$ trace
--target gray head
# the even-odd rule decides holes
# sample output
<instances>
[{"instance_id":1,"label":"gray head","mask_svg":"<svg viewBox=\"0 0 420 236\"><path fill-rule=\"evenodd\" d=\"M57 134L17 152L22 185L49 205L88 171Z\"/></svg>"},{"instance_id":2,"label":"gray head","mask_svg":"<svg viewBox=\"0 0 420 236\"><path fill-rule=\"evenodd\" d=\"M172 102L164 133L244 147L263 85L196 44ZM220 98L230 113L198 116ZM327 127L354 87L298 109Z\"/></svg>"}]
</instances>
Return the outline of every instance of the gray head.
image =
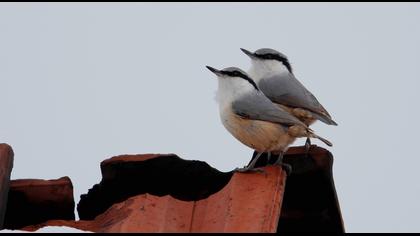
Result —
<instances>
[{"instance_id":1,"label":"gray head","mask_svg":"<svg viewBox=\"0 0 420 236\"><path fill-rule=\"evenodd\" d=\"M259 90L255 82L250 78L246 72L239 68L235 67L230 67L220 70L218 70L212 67L208 66L206 66L209 70L217 75L217 76L227 78L233 78L238 77L243 79L247 81L257 90Z\"/></svg>"},{"instance_id":2,"label":"gray head","mask_svg":"<svg viewBox=\"0 0 420 236\"><path fill-rule=\"evenodd\" d=\"M284 64L289 71L291 74L292 72L292 68L288 59L287 56L273 49L269 48L262 48L257 50L253 53L245 49L241 48L242 51L252 59L255 60L275 60L280 62Z\"/></svg>"}]
</instances>

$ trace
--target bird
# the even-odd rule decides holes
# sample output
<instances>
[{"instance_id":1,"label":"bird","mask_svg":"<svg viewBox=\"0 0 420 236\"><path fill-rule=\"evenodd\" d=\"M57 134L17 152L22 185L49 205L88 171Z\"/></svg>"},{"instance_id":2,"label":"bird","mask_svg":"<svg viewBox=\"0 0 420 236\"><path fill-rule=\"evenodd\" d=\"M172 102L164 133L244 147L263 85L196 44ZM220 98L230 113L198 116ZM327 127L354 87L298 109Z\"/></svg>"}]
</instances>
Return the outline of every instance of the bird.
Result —
<instances>
[{"instance_id":1,"label":"bird","mask_svg":"<svg viewBox=\"0 0 420 236\"><path fill-rule=\"evenodd\" d=\"M318 138L329 146L332 146L331 142L315 134L306 124L275 104L261 92L254 80L244 71L236 67L230 67L220 70L207 66L205 67L215 74L218 79L218 87L216 96L219 106L219 113L222 124L233 136L243 144L253 149L258 153L248 166L235 169L239 172L245 172L252 171L262 153L266 152L270 155L272 153L278 155L278 159L274 164L280 165L284 167L283 160L283 155L290 144L300 137L314 138Z\"/></svg>"},{"instance_id":2,"label":"bird","mask_svg":"<svg viewBox=\"0 0 420 236\"><path fill-rule=\"evenodd\" d=\"M290 113L309 126L313 124L317 119L329 125L337 125L328 112L311 92L297 79L293 73L292 67L286 55L270 48L262 48L257 50L253 53L245 49L240 48L243 52L251 58L251 66L248 73L255 81L260 89L270 100Z\"/></svg>"}]
</instances>

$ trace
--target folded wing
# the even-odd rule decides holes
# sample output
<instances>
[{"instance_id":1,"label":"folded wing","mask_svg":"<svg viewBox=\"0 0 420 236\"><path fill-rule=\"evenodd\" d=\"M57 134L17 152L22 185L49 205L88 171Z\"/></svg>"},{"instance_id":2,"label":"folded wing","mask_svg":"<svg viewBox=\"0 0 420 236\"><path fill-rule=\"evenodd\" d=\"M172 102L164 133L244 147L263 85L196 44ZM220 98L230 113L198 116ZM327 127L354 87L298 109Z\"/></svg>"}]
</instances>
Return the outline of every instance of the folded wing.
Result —
<instances>
[{"instance_id":1,"label":"folded wing","mask_svg":"<svg viewBox=\"0 0 420 236\"><path fill-rule=\"evenodd\" d=\"M274 76L260 80L258 84L259 87L270 100L276 103L292 107L297 107L306 109L313 113L315 117L325 123L333 125L337 125L335 121L333 121L330 115L327 111L319 102L313 94L309 91L290 73L286 74L279 75Z\"/></svg>"},{"instance_id":2,"label":"folded wing","mask_svg":"<svg viewBox=\"0 0 420 236\"><path fill-rule=\"evenodd\" d=\"M232 103L232 108L234 113L246 119L260 120L269 122L276 123L286 126L299 125L306 126L305 124L295 117L277 106L270 101L265 95L258 91L258 92L250 94L245 95L239 99Z\"/></svg>"}]
</instances>

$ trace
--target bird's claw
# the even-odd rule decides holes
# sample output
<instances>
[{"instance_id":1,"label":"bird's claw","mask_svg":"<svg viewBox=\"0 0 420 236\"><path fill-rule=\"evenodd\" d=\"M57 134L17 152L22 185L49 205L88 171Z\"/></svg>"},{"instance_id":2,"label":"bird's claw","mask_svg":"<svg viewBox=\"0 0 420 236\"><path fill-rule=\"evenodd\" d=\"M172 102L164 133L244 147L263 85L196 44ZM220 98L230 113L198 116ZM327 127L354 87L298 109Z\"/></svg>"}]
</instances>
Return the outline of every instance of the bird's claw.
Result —
<instances>
[{"instance_id":1,"label":"bird's claw","mask_svg":"<svg viewBox=\"0 0 420 236\"><path fill-rule=\"evenodd\" d=\"M285 172L286 172L287 176L291 176L290 175L292 171L292 166L289 164L283 163L278 164L280 165Z\"/></svg>"},{"instance_id":2,"label":"bird's claw","mask_svg":"<svg viewBox=\"0 0 420 236\"><path fill-rule=\"evenodd\" d=\"M311 146L311 141L309 137L306 139L305 145L305 149L307 155L308 154Z\"/></svg>"},{"instance_id":3,"label":"bird's claw","mask_svg":"<svg viewBox=\"0 0 420 236\"><path fill-rule=\"evenodd\" d=\"M282 168L286 173L288 177L291 174L292 170L292 166L290 164L284 163L282 158L280 159L279 159L273 164L281 167L282 167Z\"/></svg>"}]
</instances>

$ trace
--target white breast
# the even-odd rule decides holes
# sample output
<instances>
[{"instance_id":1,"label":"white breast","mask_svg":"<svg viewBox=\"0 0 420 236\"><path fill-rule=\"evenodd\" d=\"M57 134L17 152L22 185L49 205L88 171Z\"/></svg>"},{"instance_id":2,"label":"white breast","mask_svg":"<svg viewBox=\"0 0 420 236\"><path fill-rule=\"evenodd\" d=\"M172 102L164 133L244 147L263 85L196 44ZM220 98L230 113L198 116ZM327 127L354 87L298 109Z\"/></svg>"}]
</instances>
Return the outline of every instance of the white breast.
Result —
<instances>
[{"instance_id":1,"label":"white breast","mask_svg":"<svg viewBox=\"0 0 420 236\"><path fill-rule=\"evenodd\" d=\"M244 119L235 114L232 110L232 103L238 98L248 93L258 92L249 82L239 78L229 78L225 79L221 78L219 82L217 97L219 104L220 118L224 126L234 137L245 145L260 152L274 152L285 151L288 145L290 145L295 139L287 134L287 129L278 124L264 121Z\"/></svg>"}]
</instances>

